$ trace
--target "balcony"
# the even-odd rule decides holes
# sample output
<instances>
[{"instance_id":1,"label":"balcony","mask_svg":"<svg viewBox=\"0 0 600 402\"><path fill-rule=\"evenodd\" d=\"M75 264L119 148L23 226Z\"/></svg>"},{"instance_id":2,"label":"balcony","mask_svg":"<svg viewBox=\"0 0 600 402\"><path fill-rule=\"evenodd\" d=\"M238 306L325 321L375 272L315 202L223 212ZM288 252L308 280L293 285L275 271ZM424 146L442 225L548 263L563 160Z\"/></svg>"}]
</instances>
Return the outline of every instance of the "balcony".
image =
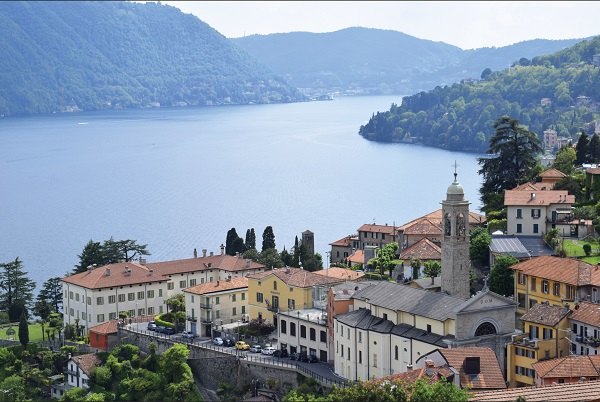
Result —
<instances>
[{"instance_id":1,"label":"balcony","mask_svg":"<svg viewBox=\"0 0 600 402\"><path fill-rule=\"evenodd\" d=\"M195 316L187 316L187 320L193 322L195 322L197 319L197 317Z\"/></svg>"},{"instance_id":2,"label":"balcony","mask_svg":"<svg viewBox=\"0 0 600 402\"><path fill-rule=\"evenodd\" d=\"M538 347L538 339L531 339L525 335L522 335L517 337L513 337L512 343L513 345L523 347L537 349Z\"/></svg>"},{"instance_id":3,"label":"balcony","mask_svg":"<svg viewBox=\"0 0 600 402\"><path fill-rule=\"evenodd\" d=\"M204 324L210 324L214 321L209 317L205 317L201 319L201 322Z\"/></svg>"},{"instance_id":4,"label":"balcony","mask_svg":"<svg viewBox=\"0 0 600 402\"><path fill-rule=\"evenodd\" d=\"M212 309L212 305L208 304L204 303L206 304L200 304L200 309Z\"/></svg>"},{"instance_id":5,"label":"balcony","mask_svg":"<svg viewBox=\"0 0 600 402\"><path fill-rule=\"evenodd\" d=\"M279 311L279 307L278 306L274 306L270 304L267 306L267 310L273 312L277 312Z\"/></svg>"}]
</instances>

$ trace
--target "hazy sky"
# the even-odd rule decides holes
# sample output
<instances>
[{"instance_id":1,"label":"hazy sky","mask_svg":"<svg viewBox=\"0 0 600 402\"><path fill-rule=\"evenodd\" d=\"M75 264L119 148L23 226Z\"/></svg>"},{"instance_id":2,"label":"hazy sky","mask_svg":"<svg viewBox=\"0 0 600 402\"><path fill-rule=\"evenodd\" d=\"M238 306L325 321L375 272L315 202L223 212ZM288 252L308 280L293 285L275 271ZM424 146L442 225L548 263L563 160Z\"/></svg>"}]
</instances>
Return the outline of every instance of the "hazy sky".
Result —
<instances>
[{"instance_id":1,"label":"hazy sky","mask_svg":"<svg viewBox=\"0 0 600 402\"><path fill-rule=\"evenodd\" d=\"M395 30L420 38L444 42L466 49L495 46L503 46L530 39L567 39L582 38L600 34L600 2L590 1L492 1L470 2L406 1L177 1L164 1L188 13L192 13L228 38L239 37L246 35L302 31L309 32L330 32L353 26Z\"/></svg>"}]
</instances>

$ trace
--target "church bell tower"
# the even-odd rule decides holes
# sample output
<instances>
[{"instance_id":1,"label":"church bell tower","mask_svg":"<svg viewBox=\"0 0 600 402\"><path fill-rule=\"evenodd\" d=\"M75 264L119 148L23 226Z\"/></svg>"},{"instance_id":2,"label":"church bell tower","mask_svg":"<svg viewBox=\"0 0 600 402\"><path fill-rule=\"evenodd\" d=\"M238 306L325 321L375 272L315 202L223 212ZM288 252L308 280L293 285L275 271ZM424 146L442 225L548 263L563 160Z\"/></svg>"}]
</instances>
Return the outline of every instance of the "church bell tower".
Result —
<instances>
[{"instance_id":1,"label":"church bell tower","mask_svg":"<svg viewBox=\"0 0 600 402\"><path fill-rule=\"evenodd\" d=\"M442 228L443 234L441 243L442 255L442 270L441 274L442 280L441 291L453 296L468 299L470 296L470 283L469 279L470 269L469 242L469 202L465 200L463 188L457 180L457 174L455 169L454 177L454 181L447 189L446 199L442 203Z\"/></svg>"}]
</instances>

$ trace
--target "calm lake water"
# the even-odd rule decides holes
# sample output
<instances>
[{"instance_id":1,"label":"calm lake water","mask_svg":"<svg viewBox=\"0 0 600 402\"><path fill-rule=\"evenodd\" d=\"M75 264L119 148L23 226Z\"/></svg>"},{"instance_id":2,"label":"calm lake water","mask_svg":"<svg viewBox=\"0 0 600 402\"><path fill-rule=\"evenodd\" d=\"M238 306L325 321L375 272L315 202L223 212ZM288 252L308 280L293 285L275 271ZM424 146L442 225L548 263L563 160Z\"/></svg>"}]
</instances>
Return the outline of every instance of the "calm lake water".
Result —
<instances>
[{"instance_id":1,"label":"calm lake water","mask_svg":"<svg viewBox=\"0 0 600 402\"><path fill-rule=\"evenodd\" d=\"M401 97L376 97L344 97L331 101L288 104L98 112L0 120L0 263L21 258L27 273L40 284L50 277L65 275L78 261L78 257L88 240L135 239L150 249L149 261L191 258L195 247L218 253L229 229L234 227L243 239L248 228L254 228L260 249L264 227L273 226L278 251L289 249L305 229L315 232L315 247L325 260L330 243L356 231L364 223L398 225L438 209L453 178L454 162L458 164L458 178L474 211L480 209L477 155L447 151L406 144L380 144L367 141L357 134L360 125L367 122L372 113L388 110L391 102L400 103Z\"/></svg>"}]
</instances>

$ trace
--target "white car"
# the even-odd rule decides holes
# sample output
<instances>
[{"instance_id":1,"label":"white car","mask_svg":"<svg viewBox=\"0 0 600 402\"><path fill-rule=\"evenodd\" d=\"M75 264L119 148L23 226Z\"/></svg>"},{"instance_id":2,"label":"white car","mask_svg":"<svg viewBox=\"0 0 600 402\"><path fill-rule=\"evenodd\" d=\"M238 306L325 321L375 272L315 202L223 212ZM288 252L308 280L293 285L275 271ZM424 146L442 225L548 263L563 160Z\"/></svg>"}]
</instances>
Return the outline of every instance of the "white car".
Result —
<instances>
[{"instance_id":1,"label":"white car","mask_svg":"<svg viewBox=\"0 0 600 402\"><path fill-rule=\"evenodd\" d=\"M196 336L193 332L189 331L183 331L181 335L184 338L194 339Z\"/></svg>"},{"instance_id":2,"label":"white car","mask_svg":"<svg viewBox=\"0 0 600 402\"><path fill-rule=\"evenodd\" d=\"M223 345L223 341L222 338L218 337L217 337L213 339L213 344L218 345L216 346L221 346Z\"/></svg>"},{"instance_id":3,"label":"white car","mask_svg":"<svg viewBox=\"0 0 600 402\"><path fill-rule=\"evenodd\" d=\"M263 348L262 347L261 353L265 355L273 355L273 354L275 351L277 349L271 346L267 346Z\"/></svg>"},{"instance_id":4,"label":"white car","mask_svg":"<svg viewBox=\"0 0 600 402\"><path fill-rule=\"evenodd\" d=\"M250 347L249 351L255 353L260 353L261 351L261 346L255 344Z\"/></svg>"}]
</instances>

